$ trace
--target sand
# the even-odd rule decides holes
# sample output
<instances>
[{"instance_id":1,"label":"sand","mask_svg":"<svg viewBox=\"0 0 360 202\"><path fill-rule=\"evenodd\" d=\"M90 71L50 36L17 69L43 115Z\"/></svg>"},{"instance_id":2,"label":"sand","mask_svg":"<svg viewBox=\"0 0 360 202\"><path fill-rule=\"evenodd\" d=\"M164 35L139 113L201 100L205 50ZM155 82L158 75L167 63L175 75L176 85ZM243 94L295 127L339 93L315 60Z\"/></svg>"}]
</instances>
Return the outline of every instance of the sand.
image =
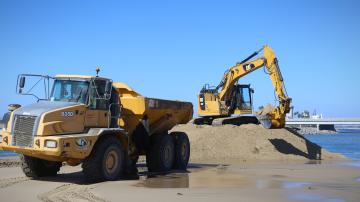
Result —
<instances>
[{"instance_id":1,"label":"sand","mask_svg":"<svg viewBox=\"0 0 360 202\"><path fill-rule=\"evenodd\" d=\"M186 133L190 139L191 149L190 162L200 163L231 164L249 161L267 161L271 160L282 161L306 160L310 159L333 160L342 160L346 159L343 155L332 153L328 151L316 144L311 142L295 131L287 128L281 129L264 129L261 125L251 124L244 124L240 126L228 125L219 126L199 125L188 123L189 124L179 125L172 129L172 131L180 131ZM0 159L0 167L15 167L20 165L18 157L8 157L10 158ZM144 158L140 158L141 162L145 162Z\"/></svg>"},{"instance_id":2,"label":"sand","mask_svg":"<svg viewBox=\"0 0 360 202\"><path fill-rule=\"evenodd\" d=\"M259 125L251 124L246 124L239 126L229 125L217 126L201 125L188 124L175 126L172 131L178 131L185 132L189 137L191 145L191 155L190 162L215 163L236 163L246 161L280 160L287 161L297 160L316 159L328 160L345 159L345 157L339 154L332 153L309 141L296 132L289 129L266 129Z\"/></svg>"},{"instance_id":3,"label":"sand","mask_svg":"<svg viewBox=\"0 0 360 202\"><path fill-rule=\"evenodd\" d=\"M62 167L59 176L53 177L41 178L37 180L30 179L24 176L19 167L8 167L0 168L0 195L1 201L52 201L56 202L88 201L98 202L111 201L145 201L149 202L166 201L202 201L206 202L225 201L267 201L271 202L288 201L359 201L360 191L360 169L343 163L322 163L316 162L302 163L298 161L291 163L271 162L263 163L250 163L234 164L230 166L193 163L189 165L188 172L176 172L160 175L148 173L144 164L137 165L140 169L139 179L134 179L88 184L84 181L80 166L74 167L66 166Z\"/></svg>"},{"instance_id":4,"label":"sand","mask_svg":"<svg viewBox=\"0 0 360 202\"><path fill-rule=\"evenodd\" d=\"M262 116L260 115L265 115L269 114L269 113L274 111L275 109L275 107L271 104L267 104L266 106L256 111L256 115Z\"/></svg>"},{"instance_id":5,"label":"sand","mask_svg":"<svg viewBox=\"0 0 360 202\"><path fill-rule=\"evenodd\" d=\"M138 162L139 176L129 179L91 184L87 184L80 166L72 167L64 165L57 176L40 178L35 180L25 177L20 168L18 158L0 159L0 201L51 201L55 202L90 201L96 202L115 201L193 201L215 202L220 201L245 201L249 202L266 201L272 202L291 201L360 201L360 167L358 163L346 160L343 156L329 152L308 141L298 134L284 129L277 129L267 130L258 125L249 124L240 126L234 126L228 125L216 127L187 124L178 126L173 130L186 132L191 142L191 161L186 172L178 171L162 174L148 172L144 161ZM321 150L321 160L308 160L317 157Z\"/></svg>"},{"instance_id":6,"label":"sand","mask_svg":"<svg viewBox=\"0 0 360 202\"><path fill-rule=\"evenodd\" d=\"M0 168L5 167L17 167L21 165L21 163L19 157L4 157L0 158Z\"/></svg>"}]
</instances>

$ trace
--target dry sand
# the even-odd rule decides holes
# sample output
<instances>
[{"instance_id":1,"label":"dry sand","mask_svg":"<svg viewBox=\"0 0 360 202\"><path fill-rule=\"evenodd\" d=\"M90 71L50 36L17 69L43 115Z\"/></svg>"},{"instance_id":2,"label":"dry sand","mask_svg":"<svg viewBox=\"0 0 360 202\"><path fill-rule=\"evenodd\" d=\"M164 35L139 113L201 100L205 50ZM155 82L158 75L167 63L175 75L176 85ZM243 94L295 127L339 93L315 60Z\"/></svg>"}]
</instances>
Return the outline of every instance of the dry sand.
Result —
<instances>
[{"instance_id":1,"label":"dry sand","mask_svg":"<svg viewBox=\"0 0 360 202\"><path fill-rule=\"evenodd\" d=\"M257 111L256 112L257 115L265 115L269 114L269 113L274 111L275 109L275 107L271 104L267 104L266 106L262 108Z\"/></svg>"},{"instance_id":2,"label":"dry sand","mask_svg":"<svg viewBox=\"0 0 360 202\"><path fill-rule=\"evenodd\" d=\"M320 158L324 160L345 159L345 157L339 154L331 153L306 139L301 135L288 129L266 129L259 125L251 124L246 124L239 126L230 125L216 126L187 124L177 126L171 131L178 131L185 132L189 137L191 145L191 162L216 163L227 163L231 164L244 161L263 160L298 160L315 159Z\"/></svg>"},{"instance_id":3,"label":"dry sand","mask_svg":"<svg viewBox=\"0 0 360 202\"><path fill-rule=\"evenodd\" d=\"M15 156L16 157L1 157L0 160L0 168L5 167L17 167L21 165L21 163L19 157Z\"/></svg>"},{"instance_id":4,"label":"dry sand","mask_svg":"<svg viewBox=\"0 0 360 202\"><path fill-rule=\"evenodd\" d=\"M264 129L260 126L251 124L239 126L232 126L228 125L216 127L187 124L178 126L173 130L186 132L191 142L191 163L187 172L175 172L164 174L148 173L145 163L138 163L139 173L139 178L92 184L87 184L81 171L81 167L62 166L58 176L42 178L35 180L25 177L19 166L18 158L0 159L0 201L51 201L55 202L90 201L96 202L113 201L144 201L148 202L169 201L202 201L206 202L225 201L244 201L248 202L263 201L275 202L284 201L332 201L336 202L349 201L360 202L360 165L349 161L308 161L308 159L315 158L321 150L321 158L325 160L345 160L343 156L331 153L308 141L298 134L285 129L269 130Z\"/></svg>"}]
</instances>

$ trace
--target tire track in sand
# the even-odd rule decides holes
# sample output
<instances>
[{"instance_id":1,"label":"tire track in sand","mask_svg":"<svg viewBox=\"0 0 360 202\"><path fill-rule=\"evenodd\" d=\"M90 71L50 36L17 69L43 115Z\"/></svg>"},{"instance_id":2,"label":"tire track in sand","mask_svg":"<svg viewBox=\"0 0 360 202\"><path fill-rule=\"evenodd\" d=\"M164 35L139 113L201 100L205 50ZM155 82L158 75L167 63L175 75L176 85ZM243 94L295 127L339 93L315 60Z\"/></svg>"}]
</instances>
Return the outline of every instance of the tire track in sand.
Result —
<instances>
[{"instance_id":1,"label":"tire track in sand","mask_svg":"<svg viewBox=\"0 0 360 202\"><path fill-rule=\"evenodd\" d=\"M102 202L106 202L108 201L95 195L89 191L90 190L94 188L94 186L86 185L68 184L64 184L48 192L38 195L38 198L43 201L48 202L64 202L81 201Z\"/></svg>"},{"instance_id":2,"label":"tire track in sand","mask_svg":"<svg viewBox=\"0 0 360 202\"><path fill-rule=\"evenodd\" d=\"M0 181L0 188L6 188L13 185L20 183L25 182L30 180L30 178L26 177L16 177L12 178L8 178L2 179Z\"/></svg>"}]
</instances>

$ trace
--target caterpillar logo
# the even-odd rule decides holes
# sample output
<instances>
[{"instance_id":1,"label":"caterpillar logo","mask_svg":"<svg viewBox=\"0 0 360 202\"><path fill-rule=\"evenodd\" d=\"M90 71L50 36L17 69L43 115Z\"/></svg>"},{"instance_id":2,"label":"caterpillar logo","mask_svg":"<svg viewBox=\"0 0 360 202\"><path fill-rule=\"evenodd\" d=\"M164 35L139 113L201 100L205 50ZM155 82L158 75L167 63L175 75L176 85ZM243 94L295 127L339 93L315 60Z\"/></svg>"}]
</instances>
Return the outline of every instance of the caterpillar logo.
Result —
<instances>
[{"instance_id":1,"label":"caterpillar logo","mask_svg":"<svg viewBox=\"0 0 360 202\"><path fill-rule=\"evenodd\" d=\"M244 71L248 71L254 68L255 67L254 64L247 64L243 65L243 67Z\"/></svg>"}]
</instances>

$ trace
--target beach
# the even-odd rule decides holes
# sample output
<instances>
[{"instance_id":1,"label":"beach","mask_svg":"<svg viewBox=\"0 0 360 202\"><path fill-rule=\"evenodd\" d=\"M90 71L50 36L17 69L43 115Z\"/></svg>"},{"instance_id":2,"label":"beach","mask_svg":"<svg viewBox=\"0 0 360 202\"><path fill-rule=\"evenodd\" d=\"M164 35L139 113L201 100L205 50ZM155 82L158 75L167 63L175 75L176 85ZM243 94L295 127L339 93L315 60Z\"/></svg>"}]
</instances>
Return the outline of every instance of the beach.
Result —
<instances>
[{"instance_id":1,"label":"beach","mask_svg":"<svg viewBox=\"0 0 360 202\"><path fill-rule=\"evenodd\" d=\"M0 198L4 201L115 201L123 200L138 201L261 201L326 201L330 202L359 201L360 197L360 165L359 161L352 160L340 154L331 152L295 132L288 129L277 129L267 130L257 125L250 124L239 126L223 126L215 127L187 124L177 126L172 130L184 132L189 136L191 144L191 152L190 163L186 171L174 170L168 173L152 173L147 170L145 157L141 157L137 163L138 175L126 177L118 180L91 184L87 183L80 166L72 167L64 164L57 176L34 179L26 178L21 169L21 164L18 156L8 156L0 158ZM343 147L339 145L331 148Z\"/></svg>"},{"instance_id":2,"label":"beach","mask_svg":"<svg viewBox=\"0 0 360 202\"><path fill-rule=\"evenodd\" d=\"M2 201L135 201L253 201L355 201L359 201L360 191L360 165L352 161L345 160L328 162L314 161L305 161L287 162L283 161L249 162L238 164L225 165L221 164L203 164L194 162L190 164L187 172L175 171L168 173L148 173L144 163L138 162L139 173L138 177L116 181L87 184L79 167L62 166L59 176L42 178L35 180L25 177L18 166L0 167L0 195Z\"/></svg>"}]
</instances>

